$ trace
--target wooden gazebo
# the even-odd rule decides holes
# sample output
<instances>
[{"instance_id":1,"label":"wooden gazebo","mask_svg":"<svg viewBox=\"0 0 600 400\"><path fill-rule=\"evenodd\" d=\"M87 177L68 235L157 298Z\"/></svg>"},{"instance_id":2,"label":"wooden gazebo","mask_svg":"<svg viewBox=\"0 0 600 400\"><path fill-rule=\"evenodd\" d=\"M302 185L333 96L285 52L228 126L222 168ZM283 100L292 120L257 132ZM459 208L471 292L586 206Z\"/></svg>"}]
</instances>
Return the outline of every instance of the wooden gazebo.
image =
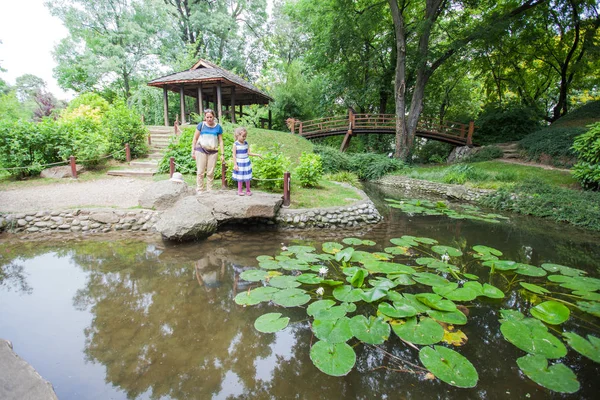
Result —
<instances>
[{"instance_id":1,"label":"wooden gazebo","mask_svg":"<svg viewBox=\"0 0 600 400\"><path fill-rule=\"evenodd\" d=\"M202 110L209 107L211 102L220 121L223 114L228 114L232 122L236 123L236 115L243 116L243 105L260 104L268 104L272 98L240 77L208 61L201 59L192 67L188 70L157 78L149 82L147 86L159 87L163 88L163 105L165 126L169 126L168 107L168 91L179 93L181 106L180 115L180 123L186 123L185 106L185 96L196 98L198 114L202 114ZM268 124L271 128L271 111L269 110Z\"/></svg>"}]
</instances>

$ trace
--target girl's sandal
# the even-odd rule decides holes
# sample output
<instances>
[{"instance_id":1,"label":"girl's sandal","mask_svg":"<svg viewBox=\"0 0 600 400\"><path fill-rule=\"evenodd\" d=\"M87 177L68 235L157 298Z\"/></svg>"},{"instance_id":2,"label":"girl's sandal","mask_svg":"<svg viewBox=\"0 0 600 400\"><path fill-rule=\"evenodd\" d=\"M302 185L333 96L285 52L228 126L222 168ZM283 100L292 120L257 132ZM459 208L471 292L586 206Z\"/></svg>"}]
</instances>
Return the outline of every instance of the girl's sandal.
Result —
<instances>
[{"instance_id":1,"label":"girl's sandal","mask_svg":"<svg viewBox=\"0 0 600 400\"><path fill-rule=\"evenodd\" d=\"M252 196L252 192L248 191L246 193L247 196Z\"/></svg>"},{"instance_id":2,"label":"girl's sandal","mask_svg":"<svg viewBox=\"0 0 600 400\"><path fill-rule=\"evenodd\" d=\"M238 196L244 196L244 193L242 192L238 192Z\"/></svg>"}]
</instances>

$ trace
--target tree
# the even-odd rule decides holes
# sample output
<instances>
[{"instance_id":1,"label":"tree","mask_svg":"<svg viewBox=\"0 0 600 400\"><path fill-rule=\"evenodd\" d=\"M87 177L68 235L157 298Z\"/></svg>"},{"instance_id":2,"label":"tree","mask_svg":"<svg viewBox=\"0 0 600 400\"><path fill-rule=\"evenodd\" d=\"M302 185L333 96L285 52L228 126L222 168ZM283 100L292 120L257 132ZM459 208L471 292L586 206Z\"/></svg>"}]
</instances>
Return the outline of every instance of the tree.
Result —
<instances>
[{"instance_id":1,"label":"tree","mask_svg":"<svg viewBox=\"0 0 600 400\"><path fill-rule=\"evenodd\" d=\"M18 77L17 76L14 88L16 92L17 98L23 103L28 101L32 101L38 93L46 91L46 83L43 79L36 76L32 74L26 74Z\"/></svg>"},{"instance_id":2,"label":"tree","mask_svg":"<svg viewBox=\"0 0 600 400\"><path fill-rule=\"evenodd\" d=\"M415 2L407 0L388 0L394 25L396 50L395 91L396 135L395 156L403 160L408 160L414 141L418 121L422 111L425 90L432 75L443 63L456 56L475 40L480 40L502 34L509 21L546 0L526 0L513 7L514 2L508 1L497 2L484 0L464 2L458 1L430 0ZM414 80L409 80L409 67L414 67ZM410 95L410 103L406 100Z\"/></svg>"}]
</instances>

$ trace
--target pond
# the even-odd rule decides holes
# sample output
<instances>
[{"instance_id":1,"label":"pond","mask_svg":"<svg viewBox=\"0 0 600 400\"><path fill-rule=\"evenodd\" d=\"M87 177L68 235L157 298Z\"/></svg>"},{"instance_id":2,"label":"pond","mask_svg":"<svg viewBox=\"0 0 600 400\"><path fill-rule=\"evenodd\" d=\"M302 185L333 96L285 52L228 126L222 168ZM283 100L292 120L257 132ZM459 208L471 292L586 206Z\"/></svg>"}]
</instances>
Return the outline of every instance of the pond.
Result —
<instances>
[{"instance_id":1,"label":"pond","mask_svg":"<svg viewBox=\"0 0 600 400\"><path fill-rule=\"evenodd\" d=\"M390 189L365 188L384 217L384 223L354 231L279 231L252 229L223 231L203 242L188 244L171 244L153 239L94 239L50 242L3 240L0 252L0 337L12 341L15 352L52 383L59 399L374 399L472 399L523 398L596 399L600 366L567 346L568 353L557 360L572 369L581 387L573 394L561 394L538 385L521 372L516 360L528 354L502 336L500 309L518 310L530 319L532 306L549 298L526 290L517 282L524 281L548 288L547 280L506 271L494 271L473 260L472 247L478 244L502 251L502 259L530 265L555 264L585 270L589 277L600 277L600 235L521 216L508 215L509 219L495 223L437 215L406 214L384 199L401 199L403 194ZM288 252L291 246L313 246L321 254L323 243L337 242L356 251L382 253L403 235L434 239L438 244L464 250L464 255L450 261L468 267L469 276L477 275L479 282L493 285L505 293L501 299L482 297L466 302L468 322L458 327L467 339L461 346L449 346L468 359L477 371L478 381L473 388L459 388L425 374L418 352L425 345L408 345L392 331L384 344L367 344L354 339L348 341L356 355L356 363L347 375L337 377L321 372L311 360L311 349L323 334L313 334L306 306L285 308L268 301L244 307L236 303L261 283L246 281L239 275L259 267L258 256L278 257L288 261L299 255ZM571 307L570 318L560 325L546 325L558 339L563 331L600 336L600 319ZM253 324L262 314L276 312L290 319L286 327L274 333L260 333ZM414 256L421 245L403 255L395 255L393 261L421 269ZM320 262L330 266L329 278L342 280L346 277L335 276L334 260ZM349 237L376 243L346 245L342 240ZM374 302L358 309L376 315ZM326 287L323 299L333 299L333 287ZM319 297L311 287L308 291L313 301ZM398 286L394 290L409 291L409 286ZM428 257L437 254L426 245Z\"/></svg>"}]
</instances>

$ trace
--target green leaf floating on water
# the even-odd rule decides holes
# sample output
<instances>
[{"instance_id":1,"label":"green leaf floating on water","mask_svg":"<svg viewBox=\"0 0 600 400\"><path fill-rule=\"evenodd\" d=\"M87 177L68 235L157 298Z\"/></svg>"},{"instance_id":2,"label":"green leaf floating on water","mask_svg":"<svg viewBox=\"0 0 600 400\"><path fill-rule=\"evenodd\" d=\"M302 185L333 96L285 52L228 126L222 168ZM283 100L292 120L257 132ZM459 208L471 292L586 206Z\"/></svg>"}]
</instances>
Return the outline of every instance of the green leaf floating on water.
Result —
<instances>
[{"instance_id":1,"label":"green leaf floating on water","mask_svg":"<svg viewBox=\"0 0 600 400\"><path fill-rule=\"evenodd\" d=\"M273 257L266 255L262 255L257 257L256 256L256 260L260 262L267 261L272 261L273 259Z\"/></svg>"},{"instance_id":2,"label":"green leaf floating on water","mask_svg":"<svg viewBox=\"0 0 600 400\"><path fill-rule=\"evenodd\" d=\"M415 316L417 313L416 309L406 302L394 302L393 305L386 302L381 302L378 306L378 311L384 315L391 318L403 318Z\"/></svg>"},{"instance_id":3,"label":"green leaf floating on water","mask_svg":"<svg viewBox=\"0 0 600 400\"><path fill-rule=\"evenodd\" d=\"M562 335L567 339L567 343L576 351L586 357L597 363L600 363L600 338L590 335L587 336L588 340L575 333L571 332L566 332Z\"/></svg>"},{"instance_id":4,"label":"green leaf floating on water","mask_svg":"<svg viewBox=\"0 0 600 400\"><path fill-rule=\"evenodd\" d=\"M578 276L586 274L586 272L582 270L561 265L549 263L545 263L540 266L547 271L553 273L558 272L563 275L570 276Z\"/></svg>"},{"instance_id":5,"label":"green leaf floating on water","mask_svg":"<svg viewBox=\"0 0 600 400\"><path fill-rule=\"evenodd\" d=\"M451 312L445 311L432 310L428 310L427 313L430 317L437 321L442 322L449 324L456 325L465 325L467 322L467 317L461 311L457 310Z\"/></svg>"},{"instance_id":6,"label":"green leaf floating on water","mask_svg":"<svg viewBox=\"0 0 600 400\"><path fill-rule=\"evenodd\" d=\"M353 287L348 285L343 285L345 286L340 286L336 287L333 291L333 296L338 300L344 302L356 302L362 300L361 293L362 295L362 290L358 289L354 289Z\"/></svg>"},{"instance_id":7,"label":"green leaf floating on water","mask_svg":"<svg viewBox=\"0 0 600 400\"><path fill-rule=\"evenodd\" d=\"M285 307L294 307L299 306L305 304L309 302L311 298L304 290L295 288L278 291L272 297L272 301L276 304Z\"/></svg>"},{"instance_id":8,"label":"green leaf floating on water","mask_svg":"<svg viewBox=\"0 0 600 400\"><path fill-rule=\"evenodd\" d=\"M440 296L434 293L420 293L416 295L416 299L431 308L442 311L456 311L456 305L452 301L444 299Z\"/></svg>"},{"instance_id":9,"label":"green leaf floating on water","mask_svg":"<svg viewBox=\"0 0 600 400\"><path fill-rule=\"evenodd\" d=\"M390 242L397 246L406 247L415 247L419 245L419 243L413 239L415 238L411 236L403 236L400 238L394 238L390 239Z\"/></svg>"},{"instance_id":10,"label":"green leaf floating on water","mask_svg":"<svg viewBox=\"0 0 600 400\"><path fill-rule=\"evenodd\" d=\"M259 266L264 269L271 270L275 270L280 269L280 267L279 262L278 262L274 260L265 260L259 262Z\"/></svg>"},{"instance_id":11,"label":"green leaf floating on water","mask_svg":"<svg viewBox=\"0 0 600 400\"><path fill-rule=\"evenodd\" d=\"M593 315L597 317L600 317L600 303L598 302L582 302L580 301L576 303L579 308L583 311Z\"/></svg>"},{"instance_id":12,"label":"green leaf floating on water","mask_svg":"<svg viewBox=\"0 0 600 400\"><path fill-rule=\"evenodd\" d=\"M347 262L351 259L354 252L354 248L350 247L348 247L336 253L334 257L336 261L342 261Z\"/></svg>"},{"instance_id":13,"label":"green leaf floating on water","mask_svg":"<svg viewBox=\"0 0 600 400\"><path fill-rule=\"evenodd\" d=\"M391 328L388 323L385 322L379 318L372 316L368 318L362 315L357 315L350 319L350 328L353 335L358 339L366 343L373 344L383 344L389 337Z\"/></svg>"},{"instance_id":14,"label":"green leaf floating on water","mask_svg":"<svg viewBox=\"0 0 600 400\"><path fill-rule=\"evenodd\" d=\"M344 246L336 242L326 242L322 244L322 250L326 253L331 254L335 254L340 251L343 247Z\"/></svg>"},{"instance_id":15,"label":"green leaf floating on water","mask_svg":"<svg viewBox=\"0 0 600 400\"><path fill-rule=\"evenodd\" d=\"M546 272L544 269L534 266L527 264L522 263L518 263L514 265L518 266L517 267L515 271L518 274L527 276L538 277L546 276Z\"/></svg>"},{"instance_id":16,"label":"green leaf floating on water","mask_svg":"<svg viewBox=\"0 0 600 400\"><path fill-rule=\"evenodd\" d=\"M292 276L277 276L270 279L269 280L269 285L273 287L284 289L297 287L301 285L301 283L297 281L296 277Z\"/></svg>"},{"instance_id":17,"label":"green leaf floating on water","mask_svg":"<svg viewBox=\"0 0 600 400\"><path fill-rule=\"evenodd\" d=\"M482 245L476 245L471 248L480 255L485 255L502 256L503 254L501 251L494 248Z\"/></svg>"},{"instance_id":18,"label":"green leaf floating on water","mask_svg":"<svg viewBox=\"0 0 600 400\"><path fill-rule=\"evenodd\" d=\"M551 292L544 288L534 284L523 282L519 282L520 285L524 288L534 293L539 294L546 294Z\"/></svg>"},{"instance_id":19,"label":"green leaf floating on water","mask_svg":"<svg viewBox=\"0 0 600 400\"><path fill-rule=\"evenodd\" d=\"M294 246L290 246L287 248L287 252L295 254L302 253L308 253L313 252L317 249L311 246L307 246L293 245Z\"/></svg>"},{"instance_id":20,"label":"green leaf floating on water","mask_svg":"<svg viewBox=\"0 0 600 400\"><path fill-rule=\"evenodd\" d=\"M434 274L426 272L421 273L417 273L413 274L413 279L418 282L425 285L434 287L435 286L443 286L450 282L445 278L441 276Z\"/></svg>"},{"instance_id":21,"label":"green leaf floating on water","mask_svg":"<svg viewBox=\"0 0 600 400\"><path fill-rule=\"evenodd\" d=\"M336 302L328 299L329 300L319 300L312 303L307 307L307 314L314 317L320 311L328 309L334 306L335 306Z\"/></svg>"},{"instance_id":22,"label":"green leaf floating on water","mask_svg":"<svg viewBox=\"0 0 600 400\"><path fill-rule=\"evenodd\" d=\"M578 296L579 296L584 300L596 301L600 301L600 293L591 292L585 291L573 291L572 294Z\"/></svg>"},{"instance_id":23,"label":"green leaf floating on water","mask_svg":"<svg viewBox=\"0 0 600 400\"><path fill-rule=\"evenodd\" d=\"M301 283L306 284L319 284L324 280L316 274L310 273L304 273L296 277L296 280Z\"/></svg>"},{"instance_id":24,"label":"green leaf floating on water","mask_svg":"<svg viewBox=\"0 0 600 400\"><path fill-rule=\"evenodd\" d=\"M437 246L432 246L431 250L438 254L442 255L447 254L452 257L455 257L462 256L462 251L458 249L452 247L439 245L435 245Z\"/></svg>"},{"instance_id":25,"label":"green leaf floating on water","mask_svg":"<svg viewBox=\"0 0 600 400\"><path fill-rule=\"evenodd\" d=\"M323 320L319 319L315 319L312 324L312 329L316 337L321 340L324 340L330 343L342 343L347 341L353 337L353 335L350 329L350 319L346 317L344 317L337 319L329 319Z\"/></svg>"},{"instance_id":26,"label":"green leaf floating on water","mask_svg":"<svg viewBox=\"0 0 600 400\"><path fill-rule=\"evenodd\" d=\"M243 292L238 294L234 299L235 303L239 305L254 305L271 300L272 296L280 291L279 289L271 287L260 287L252 290L248 292Z\"/></svg>"},{"instance_id":27,"label":"green leaf floating on water","mask_svg":"<svg viewBox=\"0 0 600 400\"><path fill-rule=\"evenodd\" d=\"M343 243L351 246L360 245L362 244L362 240L357 238L345 238L341 240Z\"/></svg>"},{"instance_id":28,"label":"green leaf floating on water","mask_svg":"<svg viewBox=\"0 0 600 400\"><path fill-rule=\"evenodd\" d=\"M254 325L255 329L261 332L266 333L272 333L280 331L288 325L290 318L286 317L281 317L282 313L269 313L261 316L256 319Z\"/></svg>"},{"instance_id":29,"label":"green leaf floating on water","mask_svg":"<svg viewBox=\"0 0 600 400\"><path fill-rule=\"evenodd\" d=\"M256 282L264 280L268 276L268 272L267 272L263 270L246 270L241 273L240 276L241 279L252 282Z\"/></svg>"},{"instance_id":30,"label":"green leaf floating on water","mask_svg":"<svg viewBox=\"0 0 600 400\"><path fill-rule=\"evenodd\" d=\"M310 357L313 363L319 370L328 375L333 376L343 376L348 374L354 366L356 361L356 355L353 349L346 343L329 343L325 341L317 341L311 348L310 353Z\"/></svg>"},{"instance_id":31,"label":"green leaf floating on water","mask_svg":"<svg viewBox=\"0 0 600 400\"><path fill-rule=\"evenodd\" d=\"M441 346L427 347L422 348L419 353L419 357L424 366L439 379L453 386L464 388L470 388L476 386L478 379L478 374L475 368L469 360L454 350Z\"/></svg>"},{"instance_id":32,"label":"green leaf floating on water","mask_svg":"<svg viewBox=\"0 0 600 400\"><path fill-rule=\"evenodd\" d=\"M553 391L561 393L574 393L578 391L580 386L576 376L570 368L562 364L558 364L548 367L548 363L547 359L540 355L527 355L516 360L519 367L525 375L538 384Z\"/></svg>"},{"instance_id":33,"label":"green leaf floating on water","mask_svg":"<svg viewBox=\"0 0 600 400\"><path fill-rule=\"evenodd\" d=\"M559 302L551 300L552 301L546 301L537 305L530 310L531 314L536 318L545 322L552 325L558 325L568 320L570 315L570 310L563 304Z\"/></svg>"},{"instance_id":34,"label":"green leaf floating on water","mask_svg":"<svg viewBox=\"0 0 600 400\"><path fill-rule=\"evenodd\" d=\"M335 320L344 317L348 311L347 307L343 305L335 306L335 302L331 300L320 300L310 304L307 310L307 314L317 319L324 320Z\"/></svg>"},{"instance_id":35,"label":"green leaf floating on water","mask_svg":"<svg viewBox=\"0 0 600 400\"><path fill-rule=\"evenodd\" d=\"M490 284L485 283L483 286L483 290L482 295L483 296L490 298L499 299L504 298L504 294L501 290Z\"/></svg>"},{"instance_id":36,"label":"green leaf floating on water","mask_svg":"<svg viewBox=\"0 0 600 400\"><path fill-rule=\"evenodd\" d=\"M444 330L440 324L430 318L421 318L417 324L417 317L412 317L407 319L405 323L400 323L392 322L392 328L396 335L403 340L414 344L427 345L438 343L444 338Z\"/></svg>"},{"instance_id":37,"label":"green leaf floating on water","mask_svg":"<svg viewBox=\"0 0 600 400\"><path fill-rule=\"evenodd\" d=\"M504 271L513 270L517 268L516 262L509 260L489 260L484 262L481 264L495 269L498 270Z\"/></svg>"},{"instance_id":38,"label":"green leaf floating on water","mask_svg":"<svg viewBox=\"0 0 600 400\"><path fill-rule=\"evenodd\" d=\"M518 321L512 319L502 323L500 327L502 333L506 340L522 350L532 354L538 354L550 359L564 357L567 353L567 349L561 341L553 335L549 333L546 326L538 320L533 318L525 318Z\"/></svg>"},{"instance_id":39,"label":"green leaf floating on water","mask_svg":"<svg viewBox=\"0 0 600 400\"><path fill-rule=\"evenodd\" d=\"M296 254L297 259L300 261L307 263L316 263L321 261L321 259L318 254L310 253L298 253L300 254Z\"/></svg>"}]
</instances>

